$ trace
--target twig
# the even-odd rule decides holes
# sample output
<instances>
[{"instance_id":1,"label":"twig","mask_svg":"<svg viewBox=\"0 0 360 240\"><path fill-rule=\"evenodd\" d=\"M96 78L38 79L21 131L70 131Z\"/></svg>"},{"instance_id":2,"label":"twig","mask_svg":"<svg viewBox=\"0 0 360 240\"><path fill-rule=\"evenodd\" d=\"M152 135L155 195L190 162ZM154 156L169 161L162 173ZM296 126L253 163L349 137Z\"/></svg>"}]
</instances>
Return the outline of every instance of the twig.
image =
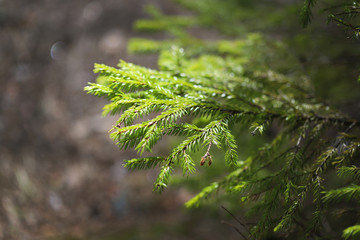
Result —
<instances>
[{"instance_id":1,"label":"twig","mask_svg":"<svg viewBox=\"0 0 360 240\"><path fill-rule=\"evenodd\" d=\"M243 223L240 219L235 216L227 209L223 206L221 206L224 210L230 214L232 218L236 220L247 232L253 239L253 237L251 233L245 223Z\"/></svg>"},{"instance_id":2,"label":"twig","mask_svg":"<svg viewBox=\"0 0 360 240\"><path fill-rule=\"evenodd\" d=\"M220 222L223 224L225 224L230 226L231 227L245 239L248 240L250 240L242 233L241 232L236 226L230 223L223 221Z\"/></svg>"}]
</instances>

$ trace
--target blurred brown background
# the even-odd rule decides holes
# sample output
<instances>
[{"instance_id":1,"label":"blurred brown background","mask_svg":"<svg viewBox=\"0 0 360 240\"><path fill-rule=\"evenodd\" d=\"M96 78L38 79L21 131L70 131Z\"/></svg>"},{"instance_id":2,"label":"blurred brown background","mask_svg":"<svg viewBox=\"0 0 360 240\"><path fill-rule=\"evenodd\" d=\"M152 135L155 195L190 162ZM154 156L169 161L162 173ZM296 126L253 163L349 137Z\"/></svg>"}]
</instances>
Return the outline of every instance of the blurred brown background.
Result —
<instances>
[{"instance_id":1,"label":"blurred brown background","mask_svg":"<svg viewBox=\"0 0 360 240\"><path fill-rule=\"evenodd\" d=\"M151 67L156 67L156 56L133 56L126 53L127 39L140 35L132 31L132 24L136 19L147 17L143 9L144 4L153 3L170 15L180 10L168 0L109 0L95 1L77 0L0 0L0 227L0 239L206 239L220 239L226 234L237 237L228 227L220 224L220 220L203 219L203 214L191 214L183 210L183 203L192 196L184 189L167 191L161 196L150 193L156 173L147 170L129 174L122 166L124 160L135 156L134 152L121 152L108 137L107 132L115 121L113 117L101 118L101 109L105 101L85 94L83 90L84 86L95 79L92 69L95 62L115 66L120 59Z\"/></svg>"}]
</instances>

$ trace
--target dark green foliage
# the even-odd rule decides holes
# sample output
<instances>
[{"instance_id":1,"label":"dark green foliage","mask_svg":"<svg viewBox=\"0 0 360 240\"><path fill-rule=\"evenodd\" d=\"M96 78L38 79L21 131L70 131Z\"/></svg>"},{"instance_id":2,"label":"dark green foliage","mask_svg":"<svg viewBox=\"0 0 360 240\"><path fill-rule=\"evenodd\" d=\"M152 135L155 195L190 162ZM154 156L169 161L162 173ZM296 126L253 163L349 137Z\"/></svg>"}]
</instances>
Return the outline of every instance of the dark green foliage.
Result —
<instances>
[{"instance_id":1,"label":"dark green foliage","mask_svg":"<svg viewBox=\"0 0 360 240\"><path fill-rule=\"evenodd\" d=\"M301 18L303 26L307 26L311 21L312 13L312 9L314 6L316 2L316 0L305 0L304 3L301 13Z\"/></svg>"},{"instance_id":2,"label":"dark green foliage","mask_svg":"<svg viewBox=\"0 0 360 240\"><path fill-rule=\"evenodd\" d=\"M334 190L332 190L325 192L323 198L323 202L326 204L343 202L352 200L353 201L360 201L360 186L356 185L351 185L351 186L343 188L339 188Z\"/></svg>"},{"instance_id":3,"label":"dark green foliage","mask_svg":"<svg viewBox=\"0 0 360 240\"><path fill-rule=\"evenodd\" d=\"M337 2L329 1L324 1L322 5L323 11L328 12L328 22L333 22L345 28L357 38L360 36L360 1L356 0L354 1L345 0ZM305 0L301 13L302 20L303 26L307 26L311 21L312 15L312 10L318 1L314 0Z\"/></svg>"},{"instance_id":4,"label":"dark green foliage","mask_svg":"<svg viewBox=\"0 0 360 240\"><path fill-rule=\"evenodd\" d=\"M353 178L356 182L356 180L359 181L360 179L360 168L359 168L355 166L352 166L348 167L340 167L338 170L338 175L344 177L348 177Z\"/></svg>"},{"instance_id":5,"label":"dark green foliage","mask_svg":"<svg viewBox=\"0 0 360 240\"><path fill-rule=\"evenodd\" d=\"M328 19L329 22L333 22L346 28L350 32L354 34L354 36L358 38L360 35L360 1L344 1L346 2L339 5L331 6L332 7L325 9L329 12Z\"/></svg>"},{"instance_id":6,"label":"dark green foliage","mask_svg":"<svg viewBox=\"0 0 360 240\"><path fill-rule=\"evenodd\" d=\"M254 215L257 222L244 236L260 239L273 232L283 237L320 239L327 234L348 239L359 235L360 229L356 222L347 223L346 227L335 226L331 233L324 227L332 213L331 208L335 207L341 210L347 207L340 204L345 201L359 203L360 193L359 187L360 171L358 166L360 141L356 134L360 124L315 97L311 82L302 72L301 64L290 53L283 43L271 40L258 33L241 34L237 39L227 40L207 41L190 36L186 29L191 26L208 25L216 21L223 32L230 31L237 24L229 25L231 21L237 22L240 15L238 4L246 8L253 6L252 1L218 1L214 0L192 1L180 0L182 4L199 12L199 17L166 16L154 8L148 8L154 19L142 20L135 25L137 29L149 31L167 31L174 37L160 42L135 38L130 44L130 49L137 53L159 52L159 70L154 70L121 61L117 69L96 63L95 70L98 75L98 84L91 83L85 89L88 93L106 98L111 102L104 107L103 114L121 115L111 130L111 138L123 149L134 148L141 156L145 151L150 152L163 136L178 136L179 142L163 157L146 157L126 161L125 167L132 169L159 168L159 175L154 184L154 191L160 192L168 187L172 175L180 169L182 175L190 177L201 166L210 168L213 162L221 161L229 168L223 176L206 187L185 205L190 208L198 207L219 193L237 197L237 206L244 206L248 215ZM259 139L265 134L265 143L253 154L246 156L242 153L247 146L238 145L239 138L249 136ZM315 1L305 1L302 13L304 25L308 24ZM204 18L204 11L213 12L215 8L219 10L215 15ZM358 214L360 209L356 206L351 209ZM215 149L223 151L221 158ZM337 184L330 184L334 178ZM225 19L219 22L217 18Z\"/></svg>"}]
</instances>

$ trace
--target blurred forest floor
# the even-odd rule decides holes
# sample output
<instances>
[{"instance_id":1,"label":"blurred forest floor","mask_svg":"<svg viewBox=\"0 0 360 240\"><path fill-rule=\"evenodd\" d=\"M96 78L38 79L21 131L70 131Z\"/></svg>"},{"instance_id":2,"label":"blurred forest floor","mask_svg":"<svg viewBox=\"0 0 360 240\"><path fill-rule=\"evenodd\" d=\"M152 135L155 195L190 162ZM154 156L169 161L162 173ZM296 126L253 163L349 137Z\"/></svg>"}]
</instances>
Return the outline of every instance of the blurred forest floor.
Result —
<instances>
[{"instance_id":1,"label":"blurred forest floor","mask_svg":"<svg viewBox=\"0 0 360 240\"><path fill-rule=\"evenodd\" d=\"M183 210L183 203L192 196L184 189L168 191L160 197L151 193L153 181L156 175L151 172L128 173L122 166L124 160L135 156L133 152L120 152L106 134L115 118L102 118L100 114L104 101L85 94L83 90L86 83L95 79L92 69L95 62L104 63L115 66L120 59L156 68L156 56L132 56L127 54L126 47L129 38L138 35L132 31L132 25L135 20L146 15L143 10L144 4L153 3L168 13L180 11L166 0L105 0L101 1L39 0L1 0L0 5L0 200L0 239L84 239L169 239L220 239L226 234L236 236L229 227L221 225L219 219L204 218L204 214L189 214Z\"/></svg>"}]
</instances>

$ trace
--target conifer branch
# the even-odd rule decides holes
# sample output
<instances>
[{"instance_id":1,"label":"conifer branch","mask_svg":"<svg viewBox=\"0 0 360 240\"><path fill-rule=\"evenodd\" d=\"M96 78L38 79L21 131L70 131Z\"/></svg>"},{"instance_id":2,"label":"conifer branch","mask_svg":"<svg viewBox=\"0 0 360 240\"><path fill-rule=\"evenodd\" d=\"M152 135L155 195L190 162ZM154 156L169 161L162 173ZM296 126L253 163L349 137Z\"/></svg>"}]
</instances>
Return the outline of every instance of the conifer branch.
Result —
<instances>
[{"instance_id":1,"label":"conifer branch","mask_svg":"<svg viewBox=\"0 0 360 240\"><path fill-rule=\"evenodd\" d=\"M360 225L356 225L349 227L344 230L342 236L344 238L347 240L348 239L356 239L360 237Z\"/></svg>"},{"instance_id":2,"label":"conifer branch","mask_svg":"<svg viewBox=\"0 0 360 240\"><path fill-rule=\"evenodd\" d=\"M109 103L103 107L103 115L121 115L110 131L110 137L123 149L133 148L141 155L146 151L151 152L154 147L165 135L183 137L182 141L171 148L167 156L138 158L125 161L124 166L131 170L154 168L161 168L154 184L154 192L161 192L168 187L172 175L176 168L181 169L184 177L196 172L197 161L192 159L192 154L205 147L205 153L201 154L200 165L211 164L216 150L213 146L224 151L224 163L231 170L226 176L204 188L193 198L186 203L186 207L196 207L217 193L236 195L249 214L260 213L256 226L249 230L243 221L233 218L247 231L243 234L236 226L229 224L245 239L259 239L270 231L294 233L300 227L305 234L314 235L321 227L329 205L345 201L358 201L360 194L359 186L360 172L357 162L360 148L360 138L349 134L358 131L360 123L348 118L315 98L307 78L283 71L283 65L277 66L273 62L277 57L278 46L258 34L248 34L240 39L210 42L190 36L185 28L201 22L195 17L178 17L166 16L156 9L150 7L149 11L154 18L140 21L135 25L139 29L150 31L168 31L175 39L157 41L134 39L131 45L132 51L149 52L160 52L159 71L120 61L118 68L95 63L94 72L98 74L97 83L89 83L85 90L90 94L108 99ZM260 147L256 153L246 157L243 145L239 147L236 138L254 134L253 140L265 135L264 141L272 140ZM334 13L330 19L354 30L356 26L344 19L358 10L356 3L351 11ZM310 23L316 0L305 0L302 11L303 26ZM343 184L340 188L325 189L327 178L336 176ZM298 212L305 208L313 210L311 219L305 223L299 220ZM344 229L343 236L346 240L359 234L359 225ZM280 60L291 64L291 73L299 70L298 63L287 58L289 52L283 52ZM181 1L193 6L197 1ZM335 141L329 140L335 131ZM313 201L303 201L307 197ZM217 3L225 1L210 0ZM227 8L230 13L234 9ZM336 170L336 175L330 170Z\"/></svg>"},{"instance_id":3,"label":"conifer branch","mask_svg":"<svg viewBox=\"0 0 360 240\"><path fill-rule=\"evenodd\" d=\"M325 204L332 204L341 202L354 200L355 201L359 201L360 199L360 186L356 185L350 185L352 186L341 188L340 188L324 192L323 200Z\"/></svg>"},{"instance_id":4,"label":"conifer branch","mask_svg":"<svg viewBox=\"0 0 360 240\"><path fill-rule=\"evenodd\" d=\"M125 160L125 162L124 167L125 167L131 170L139 169L146 169L153 168L157 166L163 164L161 163L165 162L165 158L161 157L148 157L146 158L140 158L128 160Z\"/></svg>"}]
</instances>

